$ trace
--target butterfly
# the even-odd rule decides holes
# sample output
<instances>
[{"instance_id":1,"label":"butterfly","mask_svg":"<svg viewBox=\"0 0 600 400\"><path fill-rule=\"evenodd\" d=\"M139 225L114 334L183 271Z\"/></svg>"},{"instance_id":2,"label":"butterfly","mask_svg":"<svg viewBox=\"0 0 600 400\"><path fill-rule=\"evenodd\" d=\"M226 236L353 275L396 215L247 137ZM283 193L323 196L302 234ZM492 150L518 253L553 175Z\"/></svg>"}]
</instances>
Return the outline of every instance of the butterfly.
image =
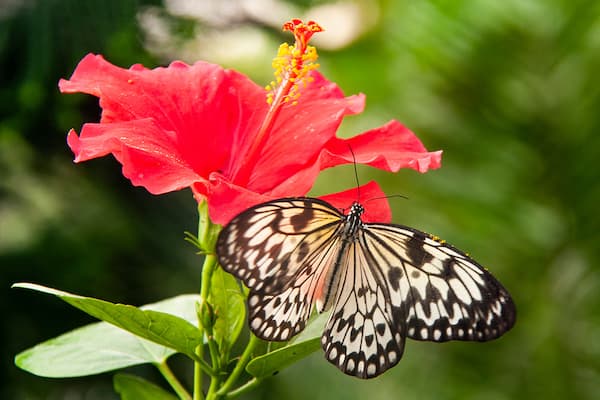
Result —
<instances>
[{"instance_id":1,"label":"butterfly","mask_svg":"<svg viewBox=\"0 0 600 400\"><path fill-rule=\"evenodd\" d=\"M514 326L516 314L515 306L507 290L484 268L463 252L433 236L412 228L395 224L362 222L364 207L356 201L345 214L325 201L316 198L298 197L273 200L247 209L232 219L219 234L216 250L221 267L238 278L249 288L248 303L250 328L256 336L269 341L287 341L304 329L314 308L320 313L331 310L321 341L326 358L346 374L362 378L376 377L399 362L403 354L405 339L440 342L451 340L485 341L497 338Z\"/></svg>"}]
</instances>

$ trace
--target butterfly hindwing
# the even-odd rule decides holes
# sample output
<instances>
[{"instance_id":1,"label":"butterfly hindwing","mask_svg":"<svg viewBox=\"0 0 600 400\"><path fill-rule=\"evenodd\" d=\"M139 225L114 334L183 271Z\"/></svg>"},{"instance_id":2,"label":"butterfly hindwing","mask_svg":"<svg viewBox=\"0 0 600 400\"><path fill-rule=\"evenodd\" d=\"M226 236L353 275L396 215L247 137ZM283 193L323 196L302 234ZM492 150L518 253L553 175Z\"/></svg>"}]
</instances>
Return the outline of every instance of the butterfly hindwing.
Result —
<instances>
[{"instance_id":1,"label":"butterfly hindwing","mask_svg":"<svg viewBox=\"0 0 600 400\"><path fill-rule=\"evenodd\" d=\"M368 253L364 251L364 243L362 238L358 241L350 244L341 266L336 298L331 314L322 337L322 346L327 359L345 373L362 378L370 378L380 374L394 365L399 361L403 353L405 329L402 314L401 305L392 303L391 294L383 272L378 266L373 264Z\"/></svg>"},{"instance_id":2,"label":"butterfly hindwing","mask_svg":"<svg viewBox=\"0 0 600 400\"><path fill-rule=\"evenodd\" d=\"M314 249L299 262L300 266L293 268L298 272L285 284L282 293L271 295L265 294L260 291L251 290L248 301L250 326L256 335L266 340L287 340L304 329L306 323L315 305L323 294L322 289L329 267L333 264L338 253L341 241L336 237L330 240L313 240ZM313 234L308 234L306 240L311 240Z\"/></svg>"}]
</instances>

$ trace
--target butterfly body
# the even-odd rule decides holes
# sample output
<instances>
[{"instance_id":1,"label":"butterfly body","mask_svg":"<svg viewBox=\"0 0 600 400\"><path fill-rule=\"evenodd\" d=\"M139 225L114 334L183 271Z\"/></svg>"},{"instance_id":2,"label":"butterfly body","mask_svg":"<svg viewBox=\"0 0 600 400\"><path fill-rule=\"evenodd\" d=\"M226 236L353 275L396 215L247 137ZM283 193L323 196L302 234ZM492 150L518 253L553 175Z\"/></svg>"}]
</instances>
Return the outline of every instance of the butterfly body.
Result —
<instances>
[{"instance_id":1,"label":"butterfly body","mask_svg":"<svg viewBox=\"0 0 600 400\"><path fill-rule=\"evenodd\" d=\"M496 338L511 328L515 320L515 308L509 294L491 274L460 250L423 232L402 225L362 222L364 207L356 202L345 215L325 201L312 198L285 198L257 205L236 216L222 231L217 242L217 254L224 269L241 279L250 290L248 300L250 329L264 340L285 341L303 330L314 307L319 313L332 309L322 337L322 346L327 359L345 373L362 378L375 377L397 363L402 355L406 338L431 341L464 340L484 341Z\"/></svg>"},{"instance_id":2,"label":"butterfly body","mask_svg":"<svg viewBox=\"0 0 600 400\"><path fill-rule=\"evenodd\" d=\"M339 226L341 241L340 248L337 252L337 256L336 260L326 273L326 277L323 284L318 287L320 296L317 296L316 303L316 308L319 313L329 310L335 297L335 291L338 286L336 277L339 277L339 269L341 266L348 247L357 239L359 230L363 224L360 217L365 210L359 203L355 202L352 206L349 213L340 218Z\"/></svg>"}]
</instances>

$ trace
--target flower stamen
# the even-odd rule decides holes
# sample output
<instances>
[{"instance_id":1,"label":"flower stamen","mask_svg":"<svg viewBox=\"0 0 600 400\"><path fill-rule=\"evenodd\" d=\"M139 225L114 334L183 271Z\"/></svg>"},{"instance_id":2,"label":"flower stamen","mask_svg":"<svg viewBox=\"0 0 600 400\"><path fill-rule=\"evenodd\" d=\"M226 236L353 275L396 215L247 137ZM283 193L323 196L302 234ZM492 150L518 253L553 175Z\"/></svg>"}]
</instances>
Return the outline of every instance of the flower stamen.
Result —
<instances>
[{"instance_id":1,"label":"flower stamen","mask_svg":"<svg viewBox=\"0 0 600 400\"><path fill-rule=\"evenodd\" d=\"M288 22L283 25L283 30L293 32L296 41L293 47L284 42L279 48L277 56L273 60L272 65L275 70L275 81L271 82L267 87L269 91L267 98L267 102L275 108L284 103L291 102L295 102L300 95L298 88L300 83L307 84L311 79L304 80L311 70L317 69L320 65L316 63L318 56L315 46L308 46L308 42L314 33L324 31L315 21L310 21L305 24L299 19L295 19Z\"/></svg>"},{"instance_id":2,"label":"flower stamen","mask_svg":"<svg viewBox=\"0 0 600 400\"><path fill-rule=\"evenodd\" d=\"M267 102L270 106L258 133L243 161L237 165L242 166L252 161L253 157L257 156L282 106L287 103L296 104L300 94L300 88L305 86L312 81L309 72L316 69L320 66L316 62L318 55L315 47L307 45L314 33L324 31L318 23L311 21L305 24L299 19L294 19L285 23L282 28L285 31L291 31L296 39L293 47L286 43L280 45L277 56L273 60L272 65L275 71L275 80L266 86L267 94ZM238 170L239 174L243 168Z\"/></svg>"}]
</instances>

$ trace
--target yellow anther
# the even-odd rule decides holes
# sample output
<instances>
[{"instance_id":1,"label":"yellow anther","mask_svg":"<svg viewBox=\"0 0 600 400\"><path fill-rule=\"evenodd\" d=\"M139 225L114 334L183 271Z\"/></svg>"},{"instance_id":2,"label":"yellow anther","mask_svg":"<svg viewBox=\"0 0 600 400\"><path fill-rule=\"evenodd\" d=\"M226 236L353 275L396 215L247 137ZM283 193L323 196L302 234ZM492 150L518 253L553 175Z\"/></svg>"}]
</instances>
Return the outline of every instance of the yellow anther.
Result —
<instances>
[{"instance_id":1,"label":"yellow anther","mask_svg":"<svg viewBox=\"0 0 600 400\"><path fill-rule=\"evenodd\" d=\"M322 29L317 23L310 21L305 24L300 20L295 19L284 24L283 29L288 30L293 32L296 40L294 46L284 43L279 46L277 56L273 59L272 64L274 71L275 80L268 85L267 103L270 104L276 103L275 106L289 102L298 98L300 94L298 86L303 83L303 87L312 80L306 78L310 71L318 68L320 66L316 62L318 55L315 47L307 45L310 38L314 33L322 31Z\"/></svg>"}]
</instances>

